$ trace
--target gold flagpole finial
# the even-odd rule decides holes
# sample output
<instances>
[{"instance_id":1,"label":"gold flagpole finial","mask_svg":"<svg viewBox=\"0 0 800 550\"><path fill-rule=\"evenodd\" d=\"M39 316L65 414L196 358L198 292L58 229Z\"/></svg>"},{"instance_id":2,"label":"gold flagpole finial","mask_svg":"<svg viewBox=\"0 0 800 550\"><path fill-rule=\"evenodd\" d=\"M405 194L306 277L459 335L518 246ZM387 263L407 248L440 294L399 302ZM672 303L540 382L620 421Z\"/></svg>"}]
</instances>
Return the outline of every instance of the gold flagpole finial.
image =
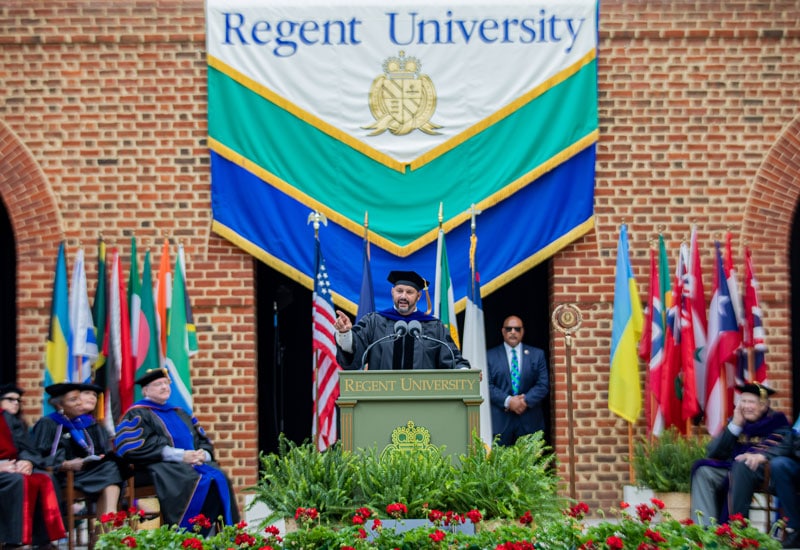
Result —
<instances>
[{"instance_id":1,"label":"gold flagpole finial","mask_svg":"<svg viewBox=\"0 0 800 550\"><path fill-rule=\"evenodd\" d=\"M483 211L476 209L475 203L472 203L470 209L471 219L471 223L470 225L471 229L471 233L474 235L476 231L476 219L477 215L481 214Z\"/></svg>"}]
</instances>

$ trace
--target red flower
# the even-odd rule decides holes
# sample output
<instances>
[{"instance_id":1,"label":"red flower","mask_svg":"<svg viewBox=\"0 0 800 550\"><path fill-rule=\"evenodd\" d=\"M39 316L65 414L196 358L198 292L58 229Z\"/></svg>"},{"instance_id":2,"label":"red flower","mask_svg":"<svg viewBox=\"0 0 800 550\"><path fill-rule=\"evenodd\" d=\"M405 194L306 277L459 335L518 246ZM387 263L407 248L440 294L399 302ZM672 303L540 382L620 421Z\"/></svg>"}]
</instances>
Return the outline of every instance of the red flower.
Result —
<instances>
[{"instance_id":1,"label":"red flower","mask_svg":"<svg viewBox=\"0 0 800 550\"><path fill-rule=\"evenodd\" d=\"M747 521L741 513L737 513L730 516L728 522L730 524L738 524L739 527L745 528L747 525Z\"/></svg>"},{"instance_id":2,"label":"red flower","mask_svg":"<svg viewBox=\"0 0 800 550\"><path fill-rule=\"evenodd\" d=\"M397 519L398 519L409 512L405 504L401 503L393 503L386 506L388 507L386 509L387 514Z\"/></svg>"},{"instance_id":3,"label":"red flower","mask_svg":"<svg viewBox=\"0 0 800 550\"><path fill-rule=\"evenodd\" d=\"M243 529L248 526L247 522L245 521L240 521L240 522L236 524L237 529Z\"/></svg>"},{"instance_id":4,"label":"red flower","mask_svg":"<svg viewBox=\"0 0 800 550\"><path fill-rule=\"evenodd\" d=\"M382 523L380 519L378 518L377 518L373 521L372 530L376 530L381 528L382 527Z\"/></svg>"},{"instance_id":5,"label":"red flower","mask_svg":"<svg viewBox=\"0 0 800 550\"><path fill-rule=\"evenodd\" d=\"M355 550L355 548L351 546L344 546L340 549L343 550Z\"/></svg>"},{"instance_id":6,"label":"red flower","mask_svg":"<svg viewBox=\"0 0 800 550\"><path fill-rule=\"evenodd\" d=\"M611 536L606 539L606 544L610 550L622 550L624 546L623 540L615 536Z\"/></svg>"},{"instance_id":7,"label":"red flower","mask_svg":"<svg viewBox=\"0 0 800 550\"><path fill-rule=\"evenodd\" d=\"M366 539L367 537L367 533L363 528L359 528L357 537L361 539Z\"/></svg>"},{"instance_id":8,"label":"red flower","mask_svg":"<svg viewBox=\"0 0 800 550\"><path fill-rule=\"evenodd\" d=\"M650 529L646 529L645 536L655 542L665 542L666 540L660 532L654 531Z\"/></svg>"},{"instance_id":9,"label":"red flower","mask_svg":"<svg viewBox=\"0 0 800 550\"><path fill-rule=\"evenodd\" d=\"M619 503L620 509L626 509L630 507L630 504L627 502L623 501Z\"/></svg>"},{"instance_id":10,"label":"red flower","mask_svg":"<svg viewBox=\"0 0 800 550\"><path fill-rule=\"evenodd\" d=\"M429 536L434 543L436 543L440 542L445 538L446 534L442 531L437 529L433 533L429 534Z\"/></svg>"},{"instance_id":11,"label":"red flower","mask_svg":"<svg viewBox=\"0 0 800 550\"><path fill-rule=\"evenodd\" d=\"M659 509L664 509L665 505L663 501L659 499L655 498L651 498L650 500L652 504L656 506Z\"/></svg>"},{"instance_id":12,"label":"red flower","mask_svg":"<svg viewBox=\"0 0 800 550\"><path fill-rule=\"evenodd\" d=\"M122 544L130 548L135 548L137 547L137 543L136 539L132 536L125 536L121 541Z\"/></svg>"},{"instance_id":13,"label":"red flower","mask_svg":"<svg viewBox=\"0 0 800 550\"><path fill-rule=\"evenodd\" d=\"M732 530L730 524L727 524L727 523L720 526L716 529L715 534L718 536L733 536Z\"/></svg>"},{"instance_id":14,"label":"red flower","mask_svg":"<svg viewBox=\"0 0 800 550\"><path fill-rule=\"evenodd\" d=\"M114 521L117 515L113 512L112 512L101 515L100 520L102 524L104 524L109 523Z\"/></svg>"},{"instance_id":15,"label":"red flower","mask_svg":"<svg viewBox=\"0 0 800 550\"><path fill-rule=\"evenodd\" d=\"M579 546L578 550L594 550L595 546L594 541L590 539L584 543L580 546Z\"/></svg>"},{"instance_id":16,"label":"red flower","mask_svg":"<svg viewBox=\"0 0 800 550\"><path fill-rule=\"evenodd\" d=\"M257 550L274 550L272 546L266 545L261 547Z\"/></svg>"},{"instance_id":17,"label":"red flower","mask_svg":"<svg viewBox=\"0 0 800 550\"><path fill-rule=\"evenodd\" d=\"M530 510L526 511L524 515L519 518L519 520L520 524L524 525L528 525L532 523L533 519Z\"/></svg>"},{"instance_id":18,"label":"red flower","mask_svg":"<svg viewBox=\"0 0 800 550\"><path fill-rule=\"evenodd\" d=\"M234 543L238 546L244 545L251 546L255 544L256 540L253 536L247 533L240 533L235 536Z\"/></svg>"},{"instance_id":19,"label":"red flower","mask_svg":"<svg viewBox=\"0 0 800 550\"><path fill-rule=\"evenodd\" d=\"M127 515L125 511L117 511L116 514L114 521L114 525L115 527L119 527L123 526L127 518Z\"/></svg>"},{"instance_id":20,"label":"red flower","mask_svg":"<svg viewBox=\"0 0 800 550\"><path fill-rule=\"evenodd\" d=\"M189 519L189 523L193 525L200 526L198 527L207 529L211 527L211 521L207 517L202 514L198 514L198 515L194 517Z\"/></svg>"},{"instance_id":21,"label":"red flower","mask_svg":"<svg viewBox=\"0 0 800 550\"><path fill-rule=\"evenodd\" d=\"M429 511L428 516L428 520L435 524L436 524L440 521L441 521L444 516L444 514L440 511L436 509L433 509Z\"/></svg>"},{"instance_id":22,"label":"red flower","mask_svg":"<svg viewBox=\"0 0 800 550\"><path fill-rule=\"evenodd\" d=\"M694 521L690 518L686 518L682 520L680 520L681 525L682 524L688 526L694 525Z\"/></svg>"},{"instance_id":23,"label":"red flower","mask_svg":"<svg viewBox=\"0 0 800 550\"><path fill-rule=\"evenodd\" d=\"M366 507L362 507L357 509L355 513L365 518L368 518L372 516L372 510Z\"/></svg>"},{"instance_id":24,"label":"red flower","mask_svg":"<svg viewBox=\"0 0 800 550\"><path fill-rule=\"evenodd\" d=\"M648 543L646 542L642 542L637 546L637 550L658 550L658 547L659 548L657 544Z\"/></svg>"},{"instance_id":25,"label":"red flower","mask_svg":"<svg viewBox=\"0 0 800 550\"><path fill-rule=\"evenodd\" d=\"M202 542L196 538L192 537L192 538L185 539L182 543L182 547L197 550L202 550Z\"/></svg>"},{"instance_id":26,"label":"red flower","mask_svg":"<svg viewBox=\"0 0 800 550\"><path fill-rule=\"evenodd\" d=\"M571 517L579 519L583 518L585 514L589 512L589 508L587 504L583 502L579 502L573 506L569 509L568 514Z\"/></svg>"},{"instance_id":27,"label":"red flower","mask_svg":"<svg viewBox=\"0 0 800 550\"><path fill-rule=\"evenodd\" d=\"M266 527L264 531L269 535L276 536L280 534L280 530L275 526L271 525Z\"/></svg>"},{"instance_id":28,"label":"red flower","mask_svg":"<svg viewBox=\"0 0 800 550\"><path fill-rule=\"evenodd\" d=\"M458 525L464 523L464 517L452 511L449 511L445 514L444 523L447 526L454 525Z\"/></svg>"},{"instance_id":29,"label":"red flower","mask_svg":"<svg viewBox=\"0 0 800 550\"><path fill-rule=\"evenodd\" d=\"M352 523L356 525L361 525L365 523L365 518L358 514L355 514L352 519Z\"/></svg>"},{"instance_id":30,"label":"red flower","mask_svg":"<svg viewBox=\"0 0 800 550\"><path fill-rule=\"evenodd\" d=\"M480 511L476 509L473 509L466 513L467 518L469 518L472 523L475 524L479 523L482 519L482 515Z\"/></svg>"},{"instance_id":31,"label":"red flower","mask_svg":"<svg viewBox=\"0 0 800 550\"><path fill-rule=\"evenodd\" d=\"M655 509L650 507L645 504L639 504L635 507L639 518L643 523L647 523L654 517L656 512Z\"/></svg>"}]
</instances>

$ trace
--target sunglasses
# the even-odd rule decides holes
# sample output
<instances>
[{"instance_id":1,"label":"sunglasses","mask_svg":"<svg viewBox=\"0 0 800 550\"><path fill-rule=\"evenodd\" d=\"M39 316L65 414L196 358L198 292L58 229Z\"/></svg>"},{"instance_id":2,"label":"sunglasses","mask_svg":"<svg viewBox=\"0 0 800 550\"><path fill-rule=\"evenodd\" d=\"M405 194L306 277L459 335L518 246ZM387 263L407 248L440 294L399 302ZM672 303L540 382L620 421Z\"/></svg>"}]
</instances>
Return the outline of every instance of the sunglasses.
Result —
<instances>
[{"instance_id":1,"label":"sunglasses","mask_svg":"<svg viewBox=\"0 0 800 550\"><path fill-rule=\"evenodd\" d=\"M0 400L10 401L13 402L17 402L17 403L21 402L21 398L7 397L2 397Z\"/></svg>"},{"instance_id":2,"label":"sunglasses","mask_svg":"<svg viewBox=\"0 0 800 550\"><path fill-rule=\"evenodd\" d=\"M507 332L518 331L516 332L521 332L523 329L523 327L511 326L509 327L503 327L503 330Z\"/></svg>"}]
</instances>

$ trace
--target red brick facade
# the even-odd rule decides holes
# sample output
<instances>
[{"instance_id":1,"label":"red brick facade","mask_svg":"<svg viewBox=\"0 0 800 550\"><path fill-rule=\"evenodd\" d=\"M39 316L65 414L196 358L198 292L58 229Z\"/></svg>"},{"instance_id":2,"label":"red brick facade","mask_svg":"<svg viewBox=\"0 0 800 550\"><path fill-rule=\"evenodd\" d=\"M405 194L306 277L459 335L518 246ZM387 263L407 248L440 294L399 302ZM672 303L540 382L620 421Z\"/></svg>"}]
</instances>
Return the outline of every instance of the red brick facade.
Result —
<instances>
[{"instance_id":1,"label":"red brick facade","mask_svg":"<svg viewBox=\"0 0 800 550\"><path fill-rule=\"evenodd\" d=\"M27 2L6 0L0 5L0 195L9 212L17 243L18 359L21 384L32 390L41 379L54 260L59 240L65 239L71 253L80 245L87 249L90 280L94 280L94 246L98 233L128 254L131 234L155 252L163 234L185 244L190 264L189 282L202 351L193 362L197 415L215 437L222 462L240 488L255 484L257 471L257 426L255 314L252 258L210 231L204 29L203 2ZM594 231L552 258L552 304L577 303L585 317L573 347L577 491L579 499L605 507L619 500L628 477L626 424L609 413L606 404L616 239L620 222L629 222L634 269L643 289L646 276L648 242L660 223L671 246L688 237L690 222L698 223L705 272L710 273L712 240L730 227L738 246L750 244L758 273L770 349L770 377L784 392L776 406L789 412L792 376L788 264L792 224L800 187L800 8L795 1L672 2L607 0L600 5L599 95L601 135L598 150ZM556 402L554 435L565 480L568 472L564 341L554 334L552 356ZM633 432L643 434L643 422Z\"/></svg>"}]
</instances>

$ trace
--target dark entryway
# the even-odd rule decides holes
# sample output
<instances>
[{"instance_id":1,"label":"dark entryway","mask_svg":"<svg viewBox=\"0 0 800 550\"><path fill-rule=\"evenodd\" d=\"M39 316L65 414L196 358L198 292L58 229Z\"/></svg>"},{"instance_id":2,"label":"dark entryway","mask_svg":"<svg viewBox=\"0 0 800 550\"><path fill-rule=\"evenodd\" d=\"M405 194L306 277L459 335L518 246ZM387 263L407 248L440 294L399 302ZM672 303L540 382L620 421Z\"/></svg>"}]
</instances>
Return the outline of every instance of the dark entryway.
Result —
<instances>
[{"instance_id":1,"label":"dark entryway","mask_svg":"<svg viewBox=\"0 0 800 550\"><path fill-rule=\"evenodd\" d=\"M278 434L282 432L291 440L298 443L310 438L312 422L311 291L258 261L256 269L259 420L259 448L265 452L277 451ZM501 329L502 321L510 314L520 315L526 326L525 342L544 350L550 364L549 262L544 262L483 299L487 346L492 347L502 343ZM376 293L381 291L382 278L376 277ZM459 327L463 331L463 313L458 317ZM547 410L547 426L551 425L550 406ZM545 434L547 441L552 442L549 428ZM551 367L551 402L553 396Z\"/></svg>"},{"instance_id":2,"label":"dark entryway","mask_svg":"<svg viewBox=\"0 0 800 550\"><path fill-rule=\"evenodd\" d=\"M16 247L12 224L4 203L0 200L0 258L3 258L3 265L0 271L0 331L0 383L13 383L17 381L16 338L17 333L16 326L17 319L16 298Z\"/></svg>"}]
</instances>

